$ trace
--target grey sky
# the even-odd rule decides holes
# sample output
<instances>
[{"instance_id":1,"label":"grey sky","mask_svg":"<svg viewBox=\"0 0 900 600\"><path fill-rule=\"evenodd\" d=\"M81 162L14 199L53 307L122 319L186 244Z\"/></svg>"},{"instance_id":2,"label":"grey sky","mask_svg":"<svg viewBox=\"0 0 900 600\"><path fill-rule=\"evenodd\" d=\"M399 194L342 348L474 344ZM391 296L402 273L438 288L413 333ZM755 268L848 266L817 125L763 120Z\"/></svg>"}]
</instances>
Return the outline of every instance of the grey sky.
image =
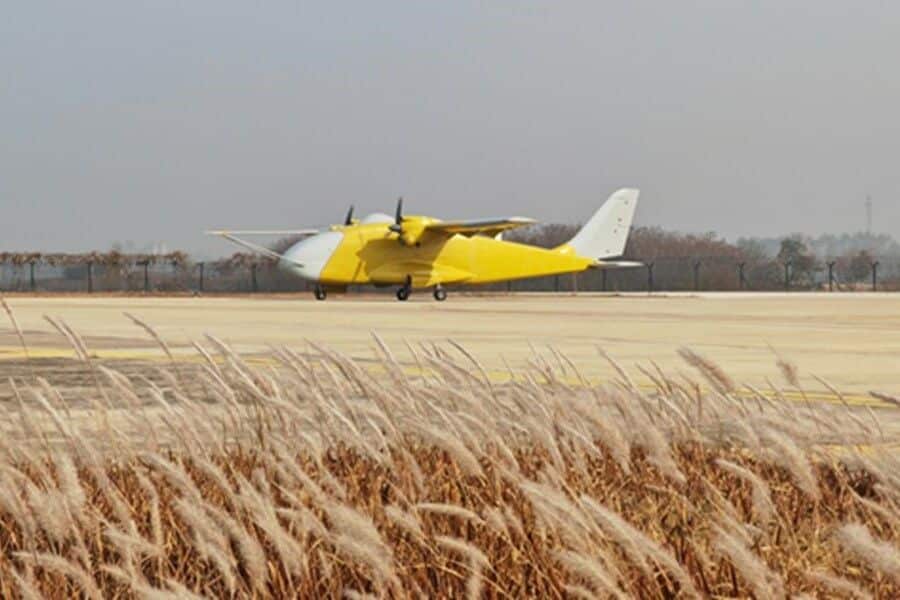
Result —
<instances>
[{"instance_id":1,"label":"grey sky","mask_svg":"<svg viewBox=\"0 0 900 600\"><path fill-rule=\"evenodd\" d=\"M131 240L139 248L155 242L219 255L234 249L200 234L205 227L297 227L338 221L352 201L360 212L390 211L397 195L404 194L409 212L450 218L518 214L568 223L588 216L616 187L637 186L644 191L637 221L687 231L716 230L727 236L862 230L866 192L875 198L875 231L900 234L900 74L900 3L867 1L550 2L542 3L398 2L320 3L193 1L34 2L6 6L0 29L0 249L85 250Z\"/></svg>"}]
</instances>

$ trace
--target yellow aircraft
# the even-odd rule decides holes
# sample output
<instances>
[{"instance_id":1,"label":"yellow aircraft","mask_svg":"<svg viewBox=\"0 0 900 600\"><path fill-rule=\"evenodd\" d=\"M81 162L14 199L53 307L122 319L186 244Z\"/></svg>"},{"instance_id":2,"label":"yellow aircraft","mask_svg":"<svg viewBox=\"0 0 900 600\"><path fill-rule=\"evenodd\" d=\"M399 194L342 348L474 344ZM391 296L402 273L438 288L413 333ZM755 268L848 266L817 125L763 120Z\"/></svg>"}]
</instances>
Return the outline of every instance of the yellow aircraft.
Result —
<instances>
[{"instance_id":1,"label":"yellow aircraft","mask_svg":"<svg viewBox=\"0 0 900 600\"><path fill-rule=\"evenodd\" d=\"M397 300L406 301L415 288L432 288L435 300L446 300L446 284L482 284L583 271L587 269L604 269L640 266L640 263L610 260L623 254L639 196L637 189L621 189L612 194L573 238L559 247L548 249L502 240L504 231L534 224L535 220L522 217L445 221L425 216L404 216L402 198L398 201L395 217L377 213L356 221L352 205L343 224L331 226L328 230L239 231L223 230L208 232L277 260L279 268L315 283L315 298L324 300L329 290L344 290L348 285L373 284L380 287L398 285ZM238 235L308 235L281 255Z\"/></svg>"}]
</instances>

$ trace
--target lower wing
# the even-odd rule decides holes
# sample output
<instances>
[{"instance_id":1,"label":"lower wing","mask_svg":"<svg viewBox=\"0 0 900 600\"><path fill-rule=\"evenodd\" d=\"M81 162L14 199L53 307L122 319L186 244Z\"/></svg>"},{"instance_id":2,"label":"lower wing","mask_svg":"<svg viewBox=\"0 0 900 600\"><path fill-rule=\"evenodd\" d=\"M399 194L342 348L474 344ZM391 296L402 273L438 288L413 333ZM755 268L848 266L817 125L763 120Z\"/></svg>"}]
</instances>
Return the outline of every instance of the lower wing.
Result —
<instances>
[{"instance_id":1,"label":"lower wing","mask_svg":"<svg viewBox=\"0 0 900 600\"><path fill-rule=\"evenodd\" d=\"M472 273L461 269L437 263L418 261L389 262L369 272L369 279L374 283L394 283L403 282L407 276L412 277L412 282L415 287L429 287L433 285L444 283L460 283L472 278Z\"/></svg>"}]
</instances>

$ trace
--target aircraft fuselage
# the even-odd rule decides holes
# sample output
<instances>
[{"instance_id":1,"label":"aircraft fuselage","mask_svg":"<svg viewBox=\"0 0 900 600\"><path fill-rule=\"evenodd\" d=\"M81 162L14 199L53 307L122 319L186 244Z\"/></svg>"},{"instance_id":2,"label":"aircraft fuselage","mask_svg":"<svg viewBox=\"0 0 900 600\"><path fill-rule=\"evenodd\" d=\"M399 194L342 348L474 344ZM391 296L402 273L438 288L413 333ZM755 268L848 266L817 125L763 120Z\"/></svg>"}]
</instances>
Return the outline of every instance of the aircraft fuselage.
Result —
<instances>
[{"instance_id":1,"label":"aircraft fuselage","mask_svg":"<svg viewBox=\"0 0 900 600\"><path fill-rule=\"evenodd\" d=\"M594 260L578 255L565 246L557 249L545 249L480 235L451 235L426 231L415 244L409 245L401 242L399 235L383 222L334 227L330 231L313 236L297 243L284 254L287 259L279 263L281 268L300 276L327 285L373 284L380 285L404 284L410 280L413 287L419 288L456 283L478 284L582 271L593 264Z\"/></svg>"}]
</instances>

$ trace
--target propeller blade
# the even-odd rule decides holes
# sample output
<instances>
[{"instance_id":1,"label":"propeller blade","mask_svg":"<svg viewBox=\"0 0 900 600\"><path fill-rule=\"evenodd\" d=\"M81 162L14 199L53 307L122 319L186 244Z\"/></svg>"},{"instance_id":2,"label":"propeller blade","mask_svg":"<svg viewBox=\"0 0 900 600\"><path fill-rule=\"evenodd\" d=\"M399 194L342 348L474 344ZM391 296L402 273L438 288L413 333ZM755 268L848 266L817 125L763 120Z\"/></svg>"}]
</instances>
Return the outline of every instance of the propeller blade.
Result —
<instances>
[{"instance_id":1,"label":"propeller blade","mask_svg":"<svg viewBox=\"0 0 900 600\"><path fill-rule=\"evenodd\" d=\"M346 216L344 224L348 226L353 224L352 223L353 219L354 207L353 205L350 205L348 212Z\"/></svg>"},{"instance_id":2,"label":"propeller blade","mask_svg":"<svg viewBox=\"0 0 900 600\"><path fill-rule=\"evenodd\" d=\"M403 218L402 216L403 198L399 197L398 199L395 217L395 224L399 226L402 222Z\"/></svg>"}]
</instances>

